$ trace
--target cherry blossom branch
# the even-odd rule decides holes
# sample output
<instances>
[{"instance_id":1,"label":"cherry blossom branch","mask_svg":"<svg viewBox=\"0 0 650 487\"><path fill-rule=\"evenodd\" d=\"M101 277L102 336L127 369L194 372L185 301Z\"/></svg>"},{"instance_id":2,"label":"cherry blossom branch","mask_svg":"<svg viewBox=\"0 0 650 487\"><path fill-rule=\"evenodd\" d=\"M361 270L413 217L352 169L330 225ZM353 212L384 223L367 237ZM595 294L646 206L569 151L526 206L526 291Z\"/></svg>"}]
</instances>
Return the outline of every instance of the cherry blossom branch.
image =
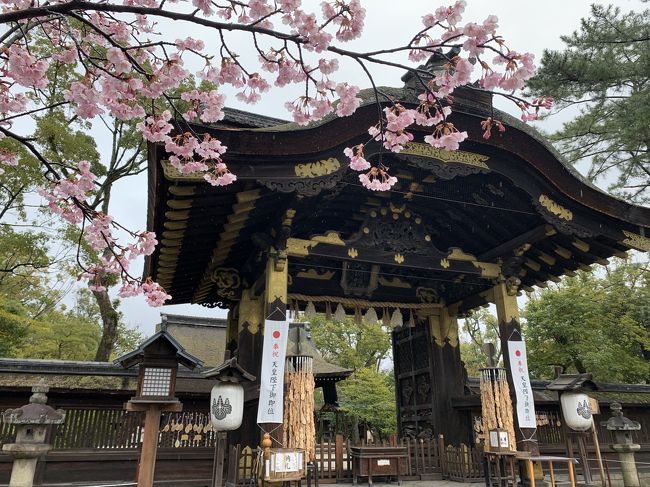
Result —
<instances>
[{"instance_id":1,"label":"cherry blossom branch","mask_svg":"<svg viewBox=\"0 0 650 487\"><path fill-rule=\"evenodd\" d=\"M71 79L63 90L62 110L81 122L109 116L123 123L132 120L147 142L163 144L171 164L183 174L200 172L212 186L228 185L237 179L221 159L227 148L209 134L200 134L194 120L208 125L224 118L225 97L217 88L228 84L239 90L235 97L247 103L256 103L272 86L304 85L304 95L285 103L295 122L306 125L335 111L339 117L351 116L361 104L358 87L332 79L341 58L354 60L369 80L378 114L377 124L368 128L369 141L344 150L364 187L379 191L389 190L397 181L380 159L384 151L399 152L413 139L412 126L431 129L423 141L444 150L456 150L468 134L450 123L454 90L464 85L473 89L474 58L481 68L478 89L498 93L521 108L523 120L536 119L539 109L551 107L547 97L529 101L514 94L534 72L532 55L511 51L496 33L497 19L491 15L481 24L471 22L460 25L466 2L459 0L422 17L423 26L403 45L363 52L345 49L333 41L346 42L361 36L365 15L360 0L336 0L322 2L322 19L300 8L300 0L232 0L221 4L208 0L189 0L191 12L164 9L165 0L126 0L124 4L79 0L39 5L39 0L0 0L6 7L0 18L22 42L11 43L0 55L0 134L26 145L46 169L52 185L39 192L53 212L74 225L80 225L83 238L101 257L101 262L85 268L85 277L102 286L107 275L122 277L121 296L144 292L151 303L160 305L169 296L151 280L139 281L129 274L128 265L135 257L152 253L156 243L153 233L128 231L103 212L93 209L101 203L106 210L109 195L103 191L114 177L131 172L140 149L124 162L126 152L113 151L108 175L101 185L84 160L72 171L62 162L61 173L40 153L32 141L7 129L13 119L48 109L31 103L48 105L54 94L45 92L50 59L39 59L31 47L34 37L48 40L57 63L82 71L83 77ZM421 90L415 108L407 108L377 87L370 71L369 65L409 71ZM217 31L220 42L216 54L204 52L204 42L190 37L170 42L165 39L152 39L155 24L148 19L169 19ZM245 64L225 38L229 32L250 33L261 71ZM182 84L191 74L183 65L187 56L202 59L205 68L196 75L206 83L185 89ZM432 54L439 60L434 73L428 65L415 67L389 58L407 50L410 62L421 62ZM380 162L374 168L364 157L364 147L372 141L379 143ZM486 139L494 128L505 129L493 114L481 123ZM17 155L0 148L0 165L16 166ZM122 244L111 231L125 232L134 243ZM272 27L277 18L287 27L285 32ZM496 54L491 64L482 58L485 52ZM24 90L33 90L37 96L27 97ZM261 39L272 45L263 49ZM52 73L56 80L59 64ZM453 48L447 55L441 50ZM220 64L212 61L220 55ZM215 20L213 14L226 21Z\"/></svg>"}]
</instances>

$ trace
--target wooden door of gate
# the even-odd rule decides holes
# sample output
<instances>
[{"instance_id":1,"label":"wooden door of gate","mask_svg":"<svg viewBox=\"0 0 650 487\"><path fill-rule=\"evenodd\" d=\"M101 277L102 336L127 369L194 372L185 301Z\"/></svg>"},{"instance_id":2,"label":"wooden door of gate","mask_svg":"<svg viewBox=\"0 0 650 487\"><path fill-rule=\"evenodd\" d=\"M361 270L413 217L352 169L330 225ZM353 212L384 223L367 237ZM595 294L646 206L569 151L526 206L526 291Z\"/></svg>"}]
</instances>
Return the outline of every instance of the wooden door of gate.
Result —
<instances>
[{"instance_id":1,"label":"wooden door of gate","mask_svg":"<svg viewBox=\"0 0 650 487\"><path fill-rule=\"evenodd\" d=\"M433 374L431 356L429 350L431 339L428 325L412 327L405 326L394 330L392 334L399 435L417 438L434 438L438 432L435 423L433 397Z\"/></svg>"}]
</instances>

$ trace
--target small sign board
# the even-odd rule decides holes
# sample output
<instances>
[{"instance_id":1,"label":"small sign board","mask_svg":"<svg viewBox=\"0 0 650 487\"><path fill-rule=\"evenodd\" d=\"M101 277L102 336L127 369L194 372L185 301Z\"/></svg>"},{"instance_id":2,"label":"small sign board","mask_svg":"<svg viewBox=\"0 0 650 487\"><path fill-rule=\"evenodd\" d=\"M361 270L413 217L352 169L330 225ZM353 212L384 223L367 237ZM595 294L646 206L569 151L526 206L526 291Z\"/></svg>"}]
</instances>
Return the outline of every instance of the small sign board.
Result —
<instances>
[{"instance_id":1,"label":"small sign board","mask_svg":"<svg viewBox=\"0 0 650 487\"><path fill-rule=\"evenodd\" d=\"M500 452L509 450L509 439L508 432L504 430L500 429L494 429L489 431L489 450L493 452Z\"/></svg>"},{"instance_id":2,"label":"small sign board","mask_svg":"<svg viewBox=\"0 0 650 487\"><path fill-rule=\"evenodd\" d=\"M300 449L272 448L270 454L270 459L265 461L264 480L269 481L281 481L300 480L306 476L306 455L304 450Z\"/></svg>"}]
</instances>

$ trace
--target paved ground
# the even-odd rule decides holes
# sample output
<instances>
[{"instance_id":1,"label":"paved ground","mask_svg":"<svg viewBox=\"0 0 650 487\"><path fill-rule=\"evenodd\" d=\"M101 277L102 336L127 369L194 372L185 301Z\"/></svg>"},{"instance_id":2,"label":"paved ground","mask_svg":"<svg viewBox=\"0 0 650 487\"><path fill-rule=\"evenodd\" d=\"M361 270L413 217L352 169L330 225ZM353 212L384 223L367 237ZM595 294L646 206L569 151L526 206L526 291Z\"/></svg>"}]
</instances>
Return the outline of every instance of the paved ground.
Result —
<instances>
[{"instance_id":1,"label":"paved ground","mask_svg":"<svg viewBox=\"0 0 650 487\"><path fill-rule=\"evenodd\" d=\"M466 483L447 480L421 480L417 481L402 481L402 487L483 487L485 482ZM389 483L377 482L373 482L373 487L398 487L396 482ZM357 487L367 487L368 484L363 482L359 482ZM320 486L323 487L324 484Z\"/></svg>"},{"instance_id":2,"label":"paved ground","mask_svg":"<svg viewBox=\"0 0 650 487\"><path fill-rule=\"evenodd\" d=\"M402 487L483 487L484 483L465 483L446 480L421 480L419 481L402 481ZM121 483L117 483L93 484L82 484L78 483L72 484L49 484L45 487L75 487L129 487L137 485L132 482L125 482ZM397 487L397 482L388 483L380 482L374 482L372 487ZM321 484L321 487L334 487L337 485L352 487L350 482L341 484ZM156 487L161 487L165 486L165 482L155 482ZM367 487L368 483L359 482L357 487ZM179 485L176 481L173 485ZM303 486L307 485L303 482Z\"/></svg>"}]
</instances>

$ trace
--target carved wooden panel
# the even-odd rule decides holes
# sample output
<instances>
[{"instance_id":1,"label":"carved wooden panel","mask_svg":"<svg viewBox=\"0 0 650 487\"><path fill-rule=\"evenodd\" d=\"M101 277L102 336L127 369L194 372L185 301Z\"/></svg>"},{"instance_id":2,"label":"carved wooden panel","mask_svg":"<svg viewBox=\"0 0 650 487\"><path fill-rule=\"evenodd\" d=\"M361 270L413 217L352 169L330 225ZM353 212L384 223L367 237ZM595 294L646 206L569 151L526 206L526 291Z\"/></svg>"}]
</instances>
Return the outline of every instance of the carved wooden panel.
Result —
<instances>
[{"instance_id":1,"label":"carved wooden panel","mask_svg":"<svg viewBox=\"0 0 650 487\"><path fill-rule=\"evenodd\" d=\"M430 346L431 340L428 326L406 327L394 330L393 335L393 344L394 364L396 377L398 422L400 434L417 438L434 438L435 431L433 419L433 398L434 390L430 352Z\"/></svg>"}]
</instances>

